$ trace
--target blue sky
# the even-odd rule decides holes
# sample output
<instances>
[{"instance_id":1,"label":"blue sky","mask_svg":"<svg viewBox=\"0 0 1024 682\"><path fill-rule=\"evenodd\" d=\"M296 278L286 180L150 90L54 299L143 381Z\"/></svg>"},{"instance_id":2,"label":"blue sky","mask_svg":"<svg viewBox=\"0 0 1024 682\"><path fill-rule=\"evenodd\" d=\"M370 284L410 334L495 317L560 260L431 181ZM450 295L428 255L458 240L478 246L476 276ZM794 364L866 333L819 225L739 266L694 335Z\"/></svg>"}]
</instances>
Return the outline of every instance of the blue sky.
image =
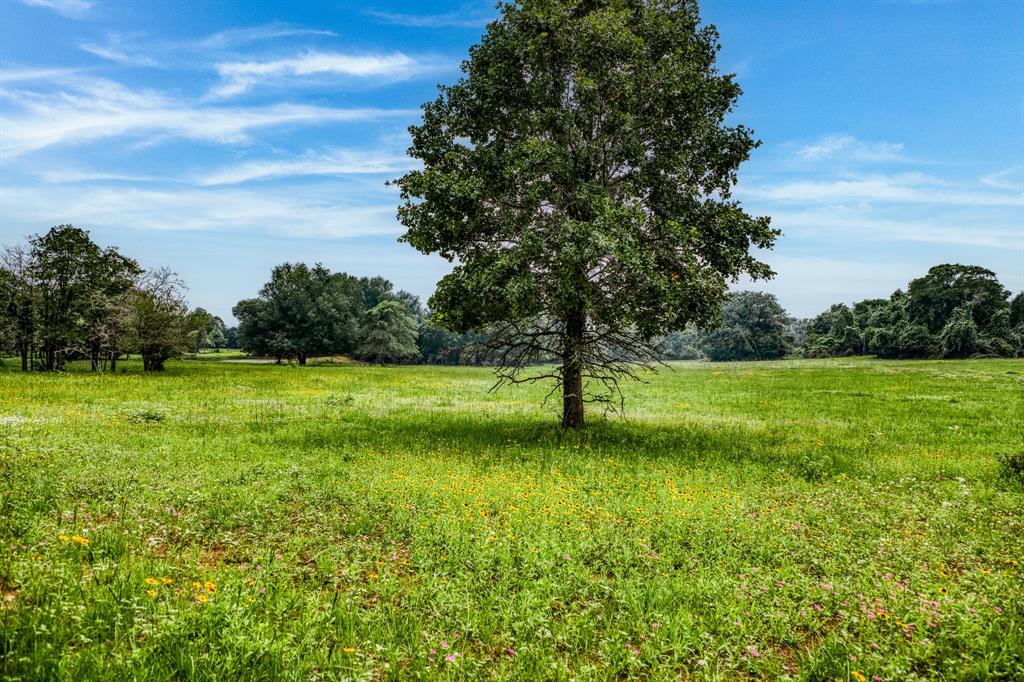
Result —
<instances>
[{"instance_id":1,"label":"blue sky","mask_svg":"<svg viewBox=\"0 0 1024 682\"><path fill-rule=\"evenodd\" d=\"M383 184L409 167L407 129L439 83L457 80L459 63L494 13L491 3L227 2L144 2L90 0L2 0L0 12L0 242L9 244L59 223L74 223L147 266L169 265L188 281L191 301L227 318L235 301L254 295L274 264L287 261L317 262L358 275L382 274L426 299L448 264L397 242L396 192ZM734 118L753 128L764 143L742 169L737 194L751 212L770 215L785 234L765 257L779 273L776 279L756 287L774 292L794 315L811 316L834 302L886 295L941 261L989 266L1012 291L1024 286L1024 3L971 1L810 2L706 0L702 16L721 30L721 70L736 73L745 92Z\"/></svg>"}]
</instances>

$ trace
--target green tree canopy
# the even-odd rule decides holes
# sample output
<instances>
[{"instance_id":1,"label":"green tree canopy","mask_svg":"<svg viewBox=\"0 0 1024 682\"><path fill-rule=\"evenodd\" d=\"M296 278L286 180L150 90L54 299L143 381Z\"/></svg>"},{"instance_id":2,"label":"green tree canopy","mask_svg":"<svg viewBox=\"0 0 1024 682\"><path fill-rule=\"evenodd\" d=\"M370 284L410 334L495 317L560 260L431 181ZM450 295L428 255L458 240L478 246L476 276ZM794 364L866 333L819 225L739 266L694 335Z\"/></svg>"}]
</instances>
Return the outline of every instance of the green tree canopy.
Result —
<instances>
[{"instance_id":1,"label":"green tree canopy","mask_svg":"<svg viewBox=\"0 0 1024 682\"><path fill-rule=\"evenodd\" d=\"M504 381L551 379L563 390L563 426L583 426L585 399L605 399L619 392L617 380L656 354L655 339L690 322L709 323L716 319L730 279L770 277L772 271L751 254L751 247L770 248L777 234L766 218L749 217L731 197L738 167L758 144L747 127L725 123L741 92L732 75L721 74L715 64L719 38L713 26L702 26L696 2L671 0L524 0L503 5L501 14L463 64L464 77L425 106L422 124L413 127L410 154L424 165L397 180L404 201L398 216L407 229L402 239L421 251L459 261L429 302L439 324L458 332L489 330ZM556 370L520 374L527 365L547 356L556 358Z\"/></svg>"},{"instance_id":2,"label":"green tree canopy","mask_svg":"<svg viewBox=\"0 0 1024 682\"><path fill-rule=\"evenodd\" d=\"M167 360L195 350L195 337L206 322L207 313L190 314L184 294L184 284L177 275L166 268L145 272L128 296L128 304L124 312L125 346L142 355L144 371L162 371Z\"/></svg>"},{"instance_id":3,"label":"green tree canopy","mask_svg":"<svg viewBox=\"0 0 1024 682\"><path fill-rule=\"evenodd\" d=\"M706 355L713 360L765 360L783 358L791 350L792 345L786 333L786 325L791 320L774 295L762 292L743 291L735 294L721 305L722 326L707 335L703 344Z\"/></svg>"},{"instance_id":4,"label":"green tree canopy","mask_svg":"<svg viewBox=\"0 0 1024 682\"><path fill-rule=\"evenodd\" d=\"M398 362L416 357L419 351L417 344L418 324L405 303L394 300L385 300L367 312L365 320L359 332L356 354L358 358L382 364Z\"/></svg>"},{"instance_id":5,"label":"green tree canopy","mask_svg":"<svg viewBox=\"0 0 1024 682\"><path fill-rule=\"evenodd\" d=\"M311 268L304 264L285 263L274 268L269 281L261 288L258 298L241 301L232 312L240 320L238 340L242 349L253 353L283 357L296 357L301 365L311 356L351 352L354 342L365 293L361 281L342 273L332 273L326 268L318 264Z\"/></svg>"},{"instance_id":6,"label":"green tree canopy","mask_svg":"<svg viewBox=\"0 0 1024 682\"><path fill-rule=\"evenodd\" d=\"M135 261L120 254L116 248L103 249L93 242L87 231L68 225L60 225L50 229L46 234L29 237L28 281L35 291L43 369L62 369L68 355L76 352L92 356L94 368L104 348L105 331L109 326L111 316L117 314L115 299L130 290L141 270Z\"/></svg>"},{"instance_id":7,"label":"green tree canopy","mask_svg":"<svg viewBox=\"0 0 1024 682\"><path fill-rule=\"evenodd\" d=\"M907 312L912 322L924 325L933 334L940 333L957 308L967 305L975 325L981 330L987 330L994 314L1006 306L1009 293L998 280L994 272L978 266L968 266L957 264L941 264L931 268L925 276L911 281L907 291L909 298Z\"/></svg>"}]
</instances>

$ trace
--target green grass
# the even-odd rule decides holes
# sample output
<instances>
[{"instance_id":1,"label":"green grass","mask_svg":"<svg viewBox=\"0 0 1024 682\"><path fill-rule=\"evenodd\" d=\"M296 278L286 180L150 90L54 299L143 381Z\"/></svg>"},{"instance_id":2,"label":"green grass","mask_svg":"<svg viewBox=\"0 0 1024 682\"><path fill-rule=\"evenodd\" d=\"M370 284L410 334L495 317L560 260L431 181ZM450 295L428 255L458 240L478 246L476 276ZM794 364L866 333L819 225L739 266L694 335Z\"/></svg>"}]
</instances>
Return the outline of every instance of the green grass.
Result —
<instances>
[{"instance_id":1,"label":"green grass","mask_svg":"<svg viewBox=\"0 0 1024 682\"><path fill-rule=\"evenodd\" d=\"M917 362L810 361L745 364L680 364L628 389L627 417L604 419L595 412L583 433L561 433L553 404L541 408L542 386L489 393L490 372L472 368L380 368L341 364L304 367L218 362L207 353L202 360L171 363L163 376L143 376L132 362L124 374L96 376L80 371L50 375L0 371L0 673L3 679L742 679L1024 679L1024 489L999 474L998 457L1024 452L1024 361Z\"/></svg>"}]
</instances>

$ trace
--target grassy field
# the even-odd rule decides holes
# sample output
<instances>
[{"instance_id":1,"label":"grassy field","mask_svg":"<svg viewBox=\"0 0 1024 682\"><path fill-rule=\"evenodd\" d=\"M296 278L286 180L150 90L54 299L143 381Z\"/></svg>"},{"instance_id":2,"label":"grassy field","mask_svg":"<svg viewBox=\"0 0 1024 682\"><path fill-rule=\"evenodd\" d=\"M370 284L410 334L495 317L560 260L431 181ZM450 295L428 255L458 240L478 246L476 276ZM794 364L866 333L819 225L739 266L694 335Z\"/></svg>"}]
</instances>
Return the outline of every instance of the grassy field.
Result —
<instances>
[{"instance_id":1,"label":"grassy field","mask_svg":"<svg viewBox=\"0 0 1024 682\"><path fill-rule=\"evenodd\" d=\"M629 389L626 418L593 417L584 433L562 433L542 387L488 393L492 375L477 368L380 368L341 364L304 367L208 361L173 362L162 376L143 376L135 364L116 375L28 375L0 369L0 677L7 679L712 679L1024 679L1024 490L998 475L997 456L1024 451L1024 361L802 361L749 364L681 364Z\"/></svg>"}]
</instances>

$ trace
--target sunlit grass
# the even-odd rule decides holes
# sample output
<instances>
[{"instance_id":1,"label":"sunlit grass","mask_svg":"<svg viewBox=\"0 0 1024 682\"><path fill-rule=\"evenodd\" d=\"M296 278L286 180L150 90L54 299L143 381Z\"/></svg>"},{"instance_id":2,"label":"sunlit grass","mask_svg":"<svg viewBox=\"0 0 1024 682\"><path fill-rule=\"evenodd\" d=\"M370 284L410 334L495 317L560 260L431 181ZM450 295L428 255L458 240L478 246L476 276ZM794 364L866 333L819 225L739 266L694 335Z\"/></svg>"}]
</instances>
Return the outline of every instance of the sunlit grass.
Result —
<instances>
[{"instance_id":1,"label":"sunlit grass","mask_svg":"<svg viewBox=\"0 0 1024 682\"><path fill-rule=\"evenodd\" d=\"M458 678L543 679L800 677L813 679L1024 678L1024 599L1019 562L1024 551L1024 491L998 476L997 455L1024 450L1024 363L1017 361L924 362L814 361L719 365L683 363L630 388L625 418L591 415L591 426L578 435L557 429L557 405L540 406L543 387L488 393L493 376L475 368L258 365L220 362L172 362L164 376L143 376L132 363L116 375L0 373L0 605L2 677L14 679L249 679Z\"/></svg>"}]
</instances>

